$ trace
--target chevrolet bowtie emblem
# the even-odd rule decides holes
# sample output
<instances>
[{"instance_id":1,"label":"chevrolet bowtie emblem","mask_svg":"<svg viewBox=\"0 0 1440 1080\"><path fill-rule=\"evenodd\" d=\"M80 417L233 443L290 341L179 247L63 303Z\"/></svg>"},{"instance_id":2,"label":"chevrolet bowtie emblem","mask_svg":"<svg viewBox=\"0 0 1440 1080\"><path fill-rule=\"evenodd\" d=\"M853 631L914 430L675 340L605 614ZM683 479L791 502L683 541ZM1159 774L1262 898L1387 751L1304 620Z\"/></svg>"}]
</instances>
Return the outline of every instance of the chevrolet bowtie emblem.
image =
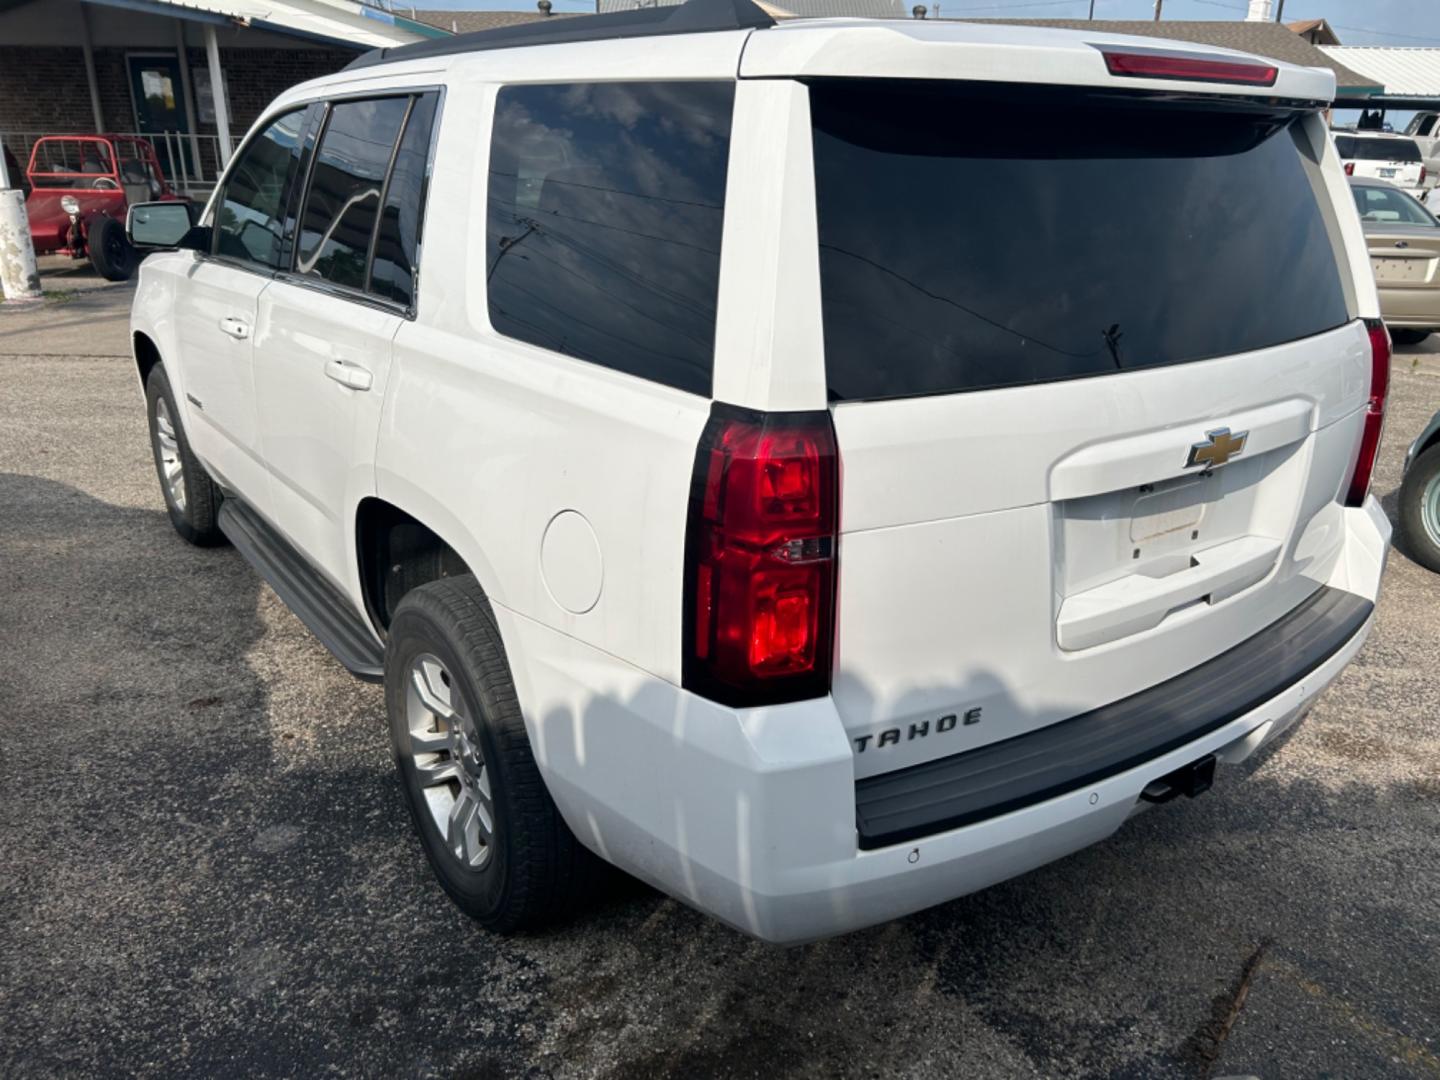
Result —
<instances>
[{"instance_id":1,"label":"chevrolet bowtie emblem","mask_svg":"<svg viewBox=\"0 0 1440 1080\"><path fill-rule=\"evenodd\" d=\"M1228 428L1220 428L1207 433L1206 439L1191 446L1185 468L1197 466L1212 468L1225 464L1230 458L1239 454L1243 451L1248 435L1248 430L1233 435Z\"/></svg>"}]
</instances>

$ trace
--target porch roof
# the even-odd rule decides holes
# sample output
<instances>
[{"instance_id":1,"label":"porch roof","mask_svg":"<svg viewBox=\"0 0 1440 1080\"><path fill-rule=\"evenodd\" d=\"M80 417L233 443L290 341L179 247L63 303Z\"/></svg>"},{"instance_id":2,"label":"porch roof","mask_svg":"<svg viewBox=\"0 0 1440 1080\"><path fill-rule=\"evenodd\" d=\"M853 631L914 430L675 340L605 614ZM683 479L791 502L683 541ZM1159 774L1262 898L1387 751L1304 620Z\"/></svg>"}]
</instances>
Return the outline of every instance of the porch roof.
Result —
<instances>
[{"instance_id":1,"label":"porch roof","mask_svg":"<svg viewBox=\"0 0 1440 1080\"><path fill-rule=\"evenodd\" d=\"M91 4L162 15L221 26L241 26L320 43L358 49L397 46L447 34L445 30L362 3L345 0L83 0ZM19 5L0 3L0 8Z\"/></svg>"}]
</instances>

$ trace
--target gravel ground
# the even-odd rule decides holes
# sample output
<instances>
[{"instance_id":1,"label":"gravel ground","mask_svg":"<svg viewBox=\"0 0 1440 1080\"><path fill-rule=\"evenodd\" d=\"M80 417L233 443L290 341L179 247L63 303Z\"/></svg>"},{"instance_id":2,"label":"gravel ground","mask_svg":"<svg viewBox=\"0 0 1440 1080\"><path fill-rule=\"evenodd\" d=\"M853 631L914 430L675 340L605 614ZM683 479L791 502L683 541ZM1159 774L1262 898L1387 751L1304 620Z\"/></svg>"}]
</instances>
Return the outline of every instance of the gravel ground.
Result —
<instances>
[{"instance_id":1,"label":"gravel ground","mask_svg":"<svg viewBox=\"0 0 1440 1080\"><path fill-rule=\"evenodd\" d=\"M80 290L30 313L0 312L0 848L0 1076L100 1075L649 1076L1393 1076L1440 1077L1440 849L1440 580L1393 552L1375 633L1360 657L1295 733L1256 763L1222 772L1213 792L1135 818L1111 840L1019 879L883 927L787 952L755 943L643 887L621 881L591 915L544 934L497 940L458 915L431 879L392 778L379 689L349 679L232 550L196 551L173 535L162 509L123 333L129 289ZM1440 402L1440 349L1431 344L1397 358L1393 407L1377 486L1392 513L1403 447Z\"/></svg>"}]
</instances>

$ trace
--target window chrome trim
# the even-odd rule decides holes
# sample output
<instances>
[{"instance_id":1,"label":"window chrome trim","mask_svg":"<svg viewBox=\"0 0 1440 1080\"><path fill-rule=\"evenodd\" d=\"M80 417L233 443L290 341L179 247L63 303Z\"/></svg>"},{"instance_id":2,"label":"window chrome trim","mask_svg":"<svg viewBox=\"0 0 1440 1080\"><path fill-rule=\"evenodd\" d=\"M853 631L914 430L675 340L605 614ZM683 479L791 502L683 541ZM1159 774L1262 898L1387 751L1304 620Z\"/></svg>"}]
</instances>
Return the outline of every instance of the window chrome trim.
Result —
<instances>
[{"instance_id":1,"label":"window chrome trim","mask_svg":"<svg viewBox=\"0 0 1440 1080\"><path fill-rule=\"evenodd\" d=\"M427 149L422 200L419 217L419 232L417 238L412 276L411 300L406 317L413 321L417 316L420 290L422 254L431 201L430 190L446 98L446 86L437 87L437 97L431 123L430 143Z\"/></svg>"},{"instance_id":2,"label":"window chrome trim","mask_svg":"<svg viewBox=\"0 0 1440 1080\"><path fill-rule=\"evenodd\" d=\"M297 286L338 299L357 303L411 320L415 318L413 308L355 288L339 285L321 277L305 275L290 271L280 271L271 276L277 282Z\"/></svg>"}]
</instances>

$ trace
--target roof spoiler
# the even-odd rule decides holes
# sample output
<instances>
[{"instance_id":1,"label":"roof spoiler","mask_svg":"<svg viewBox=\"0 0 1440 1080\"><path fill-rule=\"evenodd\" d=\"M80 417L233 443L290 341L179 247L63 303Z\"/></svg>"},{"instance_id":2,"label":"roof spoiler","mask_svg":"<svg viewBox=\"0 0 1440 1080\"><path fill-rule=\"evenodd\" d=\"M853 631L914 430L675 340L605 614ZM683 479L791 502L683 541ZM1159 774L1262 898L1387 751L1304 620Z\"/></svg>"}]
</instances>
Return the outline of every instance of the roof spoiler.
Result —
<instances>
[{"instance_id":1,"label":"roof spoiler","mask_svg":"<svg viewBox=\"0 0 1440 1080\"><path fill-rule=\"evenodd\" d=\"M348 64L345 71L379 64L525 46L763 28L774 26L776 21L752 0L689 0L677 6L655 7L597 15L569 16L428 40L408 45L370 50Z\"/></svg>"}]
</instances>

